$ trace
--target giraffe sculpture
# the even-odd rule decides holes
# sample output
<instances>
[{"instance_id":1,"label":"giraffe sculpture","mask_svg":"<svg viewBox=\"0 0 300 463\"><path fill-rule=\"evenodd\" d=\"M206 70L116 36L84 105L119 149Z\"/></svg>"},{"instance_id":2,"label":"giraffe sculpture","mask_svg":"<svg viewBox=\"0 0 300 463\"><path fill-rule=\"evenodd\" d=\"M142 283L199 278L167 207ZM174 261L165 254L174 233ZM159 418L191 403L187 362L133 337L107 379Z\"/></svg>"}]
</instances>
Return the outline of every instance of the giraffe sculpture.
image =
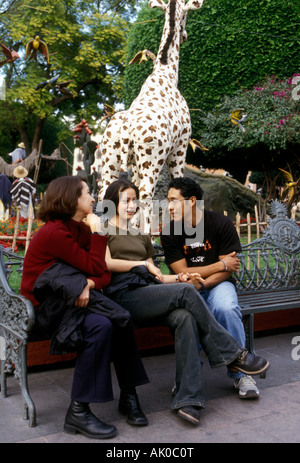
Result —
<instances>
[{"instance_id":1,"label":"giraffe sculpture","mask_svg":"<svg viewBox=\"0 0 300 463\"><path fill-rule=\"evenodd\" d=\"M127 166L131 163L133 170L133 182L138 186L140 194L140 202L145 208L144 231L148 232L150 228L151 203L153 199L155 187L162 167L166 163L171 178L184 176L185 157L191 133L191 124L189 110L186 102L177 87L178 82L179 54L180 45L187 39L185 27L187 13L189 9L198 10L202 5L204 0L189 0L187 4L182 0L170 0L166 3L162 0L150 0L148 6L161 8L165 13L165 22L162 37L153 70L144 83L139 94L128 110L116 113L110 121L103 135L101 146L102 162L102 184L99 196L101 202L109 184L119 178L120 173L127 172Z\"/></svg>"}]
</instances>

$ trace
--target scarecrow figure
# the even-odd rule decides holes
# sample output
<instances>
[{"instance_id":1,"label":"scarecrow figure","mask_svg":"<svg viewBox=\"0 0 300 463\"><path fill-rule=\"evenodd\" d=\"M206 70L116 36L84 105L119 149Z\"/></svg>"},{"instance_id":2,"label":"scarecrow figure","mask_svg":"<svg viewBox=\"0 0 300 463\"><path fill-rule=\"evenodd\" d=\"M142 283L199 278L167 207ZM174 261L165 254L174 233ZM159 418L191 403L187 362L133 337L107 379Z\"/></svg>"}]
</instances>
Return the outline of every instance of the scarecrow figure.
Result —
<instances>
[{"instance_id":1,"label":"scarecrow figure","mask_svg":"<svg viewBox=\"0 0 300 463\"><path fill-rule=\"evenodd\" d=\"M36 192L36 186L32 179L28 178L28 171L21 165L14 169L13 174L16 179L13 183L11 187L10 192L12 197L12 201L16 202L16 203L20 208L20 216L24 218L28 218L31 207L33 212L33 196Z\"/></svg>"}]
</instances>

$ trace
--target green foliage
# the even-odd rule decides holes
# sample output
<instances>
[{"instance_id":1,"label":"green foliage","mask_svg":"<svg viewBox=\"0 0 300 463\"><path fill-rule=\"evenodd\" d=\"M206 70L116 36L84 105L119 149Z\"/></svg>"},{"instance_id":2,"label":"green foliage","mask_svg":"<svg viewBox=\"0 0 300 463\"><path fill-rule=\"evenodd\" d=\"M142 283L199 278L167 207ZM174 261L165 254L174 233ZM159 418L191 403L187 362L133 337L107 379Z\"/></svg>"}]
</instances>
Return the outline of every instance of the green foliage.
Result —
<instances>
[{"instance_id":1,"label":"green foliage","mask_svg":"<svg viewBox=\"0 0 300 463\"><path fill-rule=\"evenodd\" d=\"M134 9L134 0L119 2L112 0L87 2L76 0L49 0L45 2L34 0L24 0L15 2L14 6L1 16L0 41L20 54L20 59L1 68L6 78L6 101L0 101L0 120L5 119L5 124L0 129L0 140L6 131L6 145L10 143L17 133L33 149L37 144L44 121L51 116L59 117L68 116L77 121L84 117L91 127L102 116L104 104L107 100L111 103L121 98L122 72L125 58L124 53L127 29L127 20ZM26 44L37 35L48 45L50 57L49 65L44 56L38 52L37 62L32 59L25 60ZM36 91L37 84L59 75L57 83L72 80L68 88L75 97L64 95L49 86ZM33 120L37 121L32 133L28 128ZM117 8L119 13L114 12L113 8ZM69 130L69 136L73 134Z\"/></svg>"},{"instance_id":2,"label":"green foliage","mask_svg":"<svg viewBox=\"0 0 300 463\"><path fill-rule=\"evenodd\" d=\"M300 53L299 26L300 3L294 0L206 0L200 10L189 12L186 25L189 40L180 48L179 88L191 109L193 137L198 139L201 135L201 117L219 103L222 97L234 95L239 89L250 88L270 75L282 78L297 71L294 64L298 62ZM164 15L161 10L152 10L145 5L137 18L137 22L148 21L152 22L133 25L130 30L127 54L127 64L137 51L147 48L156 54L163 30ZM152 71L151 62L145 64L128 66L125 76L125 97L127 107L136 96L145 78Z\"/></svg>"}]
</instances>

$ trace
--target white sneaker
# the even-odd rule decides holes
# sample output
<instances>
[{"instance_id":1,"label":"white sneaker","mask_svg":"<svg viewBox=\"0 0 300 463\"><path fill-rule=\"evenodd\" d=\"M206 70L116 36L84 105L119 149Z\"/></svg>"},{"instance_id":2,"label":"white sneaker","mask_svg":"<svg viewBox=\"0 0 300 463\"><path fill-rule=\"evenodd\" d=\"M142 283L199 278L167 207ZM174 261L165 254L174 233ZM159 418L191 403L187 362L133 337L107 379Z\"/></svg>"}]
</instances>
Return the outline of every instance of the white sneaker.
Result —
<instances>
[{"instance_id":1,"label":"white sneaker","mask_svg":"<svg viewBox=\"0 0 300 463\"><path fill-rule=\"evenodd\" d=\"M239 390L239 397L242 399L254 399L259 398L260 393L256 385L256 383L251 376L245 376L243 377L235 380L234 383L234 388L238 390Z\"/></svg>"}]
</instances>

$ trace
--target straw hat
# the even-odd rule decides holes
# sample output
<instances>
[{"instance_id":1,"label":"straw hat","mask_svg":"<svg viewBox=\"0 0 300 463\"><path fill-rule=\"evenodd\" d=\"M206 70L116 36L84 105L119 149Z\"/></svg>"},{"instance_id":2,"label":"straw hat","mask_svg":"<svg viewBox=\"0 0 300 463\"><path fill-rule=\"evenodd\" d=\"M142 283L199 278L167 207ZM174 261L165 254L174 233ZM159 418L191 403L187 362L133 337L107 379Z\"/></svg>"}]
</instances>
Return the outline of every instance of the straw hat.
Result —
<instances>
[{"instance_id":1,"label":"straw hat","mask_svg":"<svg viewBox=\"0 0 300 463\"><path fill-rule=\"evenodd\" d=\"M25 146L23 142L22 142L18 144L18 147L24 149L25 149Z\"/></svg>"},{"instance_id":2,"label":"straw hat","mask_svg":"<svg viewBox=\"0 0 300 463\"><path fill-rule=\"evenodd\" d=\"M18 178L22 178L27 177L28 173L27 169L26 169L21 165L17 167L16 167L13 172L14 177Z\"/></svg>"}]
</instances>

